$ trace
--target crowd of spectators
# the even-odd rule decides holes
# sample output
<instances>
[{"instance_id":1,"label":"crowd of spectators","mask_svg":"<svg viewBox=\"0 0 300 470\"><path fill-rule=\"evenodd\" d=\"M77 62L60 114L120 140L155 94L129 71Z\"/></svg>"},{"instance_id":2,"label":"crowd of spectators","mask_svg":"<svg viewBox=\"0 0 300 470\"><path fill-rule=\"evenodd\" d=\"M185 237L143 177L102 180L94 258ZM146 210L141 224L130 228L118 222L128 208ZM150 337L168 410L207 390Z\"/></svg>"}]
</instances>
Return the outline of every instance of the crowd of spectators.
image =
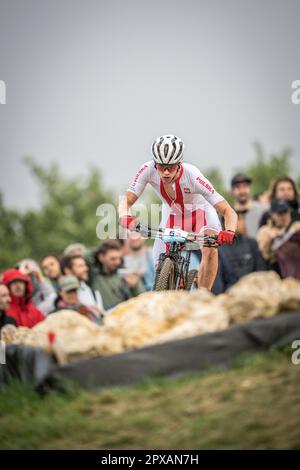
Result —
<instances>
[{"instance_id":1,"label":"crowd of spectators","mask_svg":"<svg viewBox=\"0 0 300 470\"><path fill-rule=\"evenodd\" d=\"M88 250L83 244L75 243L66 247L60 257L55 254L48 253L40 260L40 264L31 259L25 259L17 263L14 267L1 273L0 278L0 328L6 324L10 323L20 326L32 327L53 313L67 309L74 310L100 325L104 315L118 304L152 288L155 274L150 247L146 246L145 239L137 233L129 235L128 240L104 240L96 248Z\"/></svg>"},{"instance_id":2,"label":"crowd of spectators","mask_svg":"<svg viewBox=\"0 0 300 470\"><path fill-rule=\"evenodd\" d=\"M150 247L146 245L146 240L136 233L131 233L126 240L103 240L95 249L87 249L82 243L75 243L68 246L60 256L48 253L38 262L31 259L20 260L13 268L0 273L0 329L7 324L30 327L44 320L46 316L64 309L75 310L97 324L101 324L104 315L121 302L129 299L143 292L152 290L155 274ZM219 266L217 276L212 290L216 294L223 293L243 276L252 272L266 270L274 270L283 278L291 276L300 279L300 228L299 195L295 182L289 177L282 176L275 181L269 191L256 197L251 194L251 178L243 174L237 174L231 180L231 191L234 201L233 206L239 216L235 243L231 246L219 246ZM201 251L193 254L201 263Z\"/></svg>"}]
</instances>

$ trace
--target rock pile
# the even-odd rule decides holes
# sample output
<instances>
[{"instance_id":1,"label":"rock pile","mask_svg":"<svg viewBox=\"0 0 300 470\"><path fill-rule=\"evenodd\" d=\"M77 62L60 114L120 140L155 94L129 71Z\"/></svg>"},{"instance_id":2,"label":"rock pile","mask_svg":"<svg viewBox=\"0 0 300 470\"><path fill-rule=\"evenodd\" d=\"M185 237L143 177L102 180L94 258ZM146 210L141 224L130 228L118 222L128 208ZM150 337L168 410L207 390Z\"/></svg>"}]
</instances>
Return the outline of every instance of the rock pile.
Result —
<instances>
[{"instance_id":1,"label":"rock pile","mask_svg":"<svg viewBox=\"0 0 300 470\"><path fill-rule=\"evenodd\" d=\"M157 292L148 292L120 304L106 316L103 326L97 326L75 311L66 310L49 315L45 320L31 329L7 325L2 330L1 338L7 344L25 344L39 347L46 351L54 354L61 365L83 358L120 353L132 349L225 329L232 324L241 323L264 317L271 317L279 313L300 309L300 282L294 279L281 280L275 272L257 272L244 277L225 294L216 297L205 290L195 290L190 293L183 291Z\"/></svg>"}]
</instances>

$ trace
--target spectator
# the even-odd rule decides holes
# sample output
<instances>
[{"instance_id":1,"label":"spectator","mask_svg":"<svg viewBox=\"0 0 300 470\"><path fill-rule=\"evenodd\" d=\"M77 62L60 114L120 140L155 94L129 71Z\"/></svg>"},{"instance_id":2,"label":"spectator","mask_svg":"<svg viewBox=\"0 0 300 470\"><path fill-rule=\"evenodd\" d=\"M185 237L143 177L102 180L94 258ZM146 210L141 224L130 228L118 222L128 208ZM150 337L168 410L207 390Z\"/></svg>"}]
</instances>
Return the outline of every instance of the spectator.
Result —
<instances>
[{"instance_id":1,"label":"spectator","mask_svg":"<svg viewBox=\"0 0 300 470\"><path fill-rule=\"evenodd\" d=\"M116 240L108 240L102 242L94 254L95 257L93 263L93 288L99 290L102 296L104 306L105 310L112 308L121 302L133 297L144 291L143 286L138 276L134 274L129 274L119 275L118 270L122 263L122 251L120 243Z\"/></svg>"},{"instance_id":2,"label":"spectator","mask_svg":"<svg viewBox=\"0 0 300 470\"><path fill-rule=\"evenodd\" d=\"M299 230L294 233L288 233L280 240L275 244L277 260L279 268L280 274L282 278L293 277L300 280L300 226ZM299 221L294 223L300 224Z\"/></svg>"},{"instance_id":3,"label":"spectator","mask_svg":"<svg viewBox=\"0 0 300 470\"><path fill-rule=\"evenodd\" d=\"M43 257L41 261L41 265L44 275L48 278L52 285L55 290L56 291L57 291L59 287L58 280L59 279L61 275L60 262L59 258L55 255L46 255Z\"/></svg>"},{"instance_id":4,"label":"spectator","mask_svg":"<svg viewBox=\"0 0 300 470\"><path fill-rule=\"evenodd\" d=\"M273 199L271 203L270 218L267 223L267 224L261 227L258 232L257 237L258 244L263 257L269 264L271 268L275 270L282 275L278 261L278 255L277 251L288 238L300 231L300 221L296 221L292 219L292 209L288 202L284 200ZM296 252L295 254L294 263L298 262Z\"/></svg>"},{"instance_id":5,"label":"spectator","mask_svg":"<svg viewBox=\"0 0 300 470\"><path fill-rule=\"evenodd\" d=\"M266 265L260 253L256 239L248 236L247 233L245 215L238 212L238 221L236 233L236 239L233 245L229 247L224 245L220 246L219 250L227 259L234 270L237 280L246 275L256 271L266 270Z\"/></svg>"},{"instance_id":6,"label":"spectator","mask_svg":"<svg viewBox=\"0 0 300 470\"><path fill-rule=\"evenodd\" d=\"M139 233L135 232L129 232L128 237L125 241L124 252L124 268L129 270L133 273L139 276L143 284L146 291L152 290L154 282L155 276L152 253L152 249L145 246L145 240Z\"/></svg>"},{"instance_id":7,"label":"spectator","mask_svg":"<svg viewBox=\"0 0 300 470\"><path fill-rule=\"evenodd\" d=\"M264 191L259 193L258 193L253 196L253 200L258 201L258 202L267 206L269 206L270 198L270 196L269 191Z\"/></svg>"},{"instance_id":8,"label":"spectator","mask_svg":"<svg viewBox=\"0 0 300 470\"><path fill-rule=\"evenodd\" d=\"M259 222L263 213L268 209L268 205L260 203L251 198L251 185L252 181L251 178L246 175L242 174L237 174L232 178L231 183L231 191L234 198L234 208L237 212L245 214L245 221L247 233L248 236L255 238L259 226Z\"/></svg>"},{"instance_id":9,"label":"spectator","mask_svg":"<svg viewBox=\"0 0 300 470\"><path fill-rule=\"evenodd\" d=\"M10 306L11 299L8 288L4 284L0 284L0 333L2 328L3 327L7 324L12 324L16 326L16 320L12 317L6 314L6 313L9 308L9 304Z\"/></svg>"},{"instance_id":10,"label":"spectator","mask_svg":"<svg viewBox=\"0 0 300 470\"><path fill-rule=\"evenodd\" d=\"M266 270L267 266L260 253L256 239L247 236L247 232L245 220L245 215L242 213L238 213L238 221L236 233L236 238L234 243L231 247L223 245L219 247L219 264L217 276L212 291L215 294L219 294L224 292L242 277L250 273L257 271Z\"/></svg>"},{"instance_id":11,"label":"spectator","mask_svg":"<svg viewBox=\"0 0 300 470\"><path fill-rule=\"evenodd\" d=\"M291 209L291 215L293 220L300 220L299 205L299 193L297 189L296 185L292 178L285 176L281 176L274 181L271 188L270 195L271 200L275 199L287 201ZM264 212L261 218L259 223L259 227L266 225L271 216L270 210Z\"/></svg>"},{"instance_id":12,"label":"spectator","mask_svg":"<svg viewBox=\"0 0 300 470\"><path fill-rule=\"evenodd\" d=\"M32 285L32 290L31 299L33 303L40 311L46 315L49 312L47 308L50 299L55 295L55 291L50 281L44 277L37 262L31 259L26 259L18 263L18 268L20 272L26 275L30 278Z\"/></svg>"},{"instance_id":13,"label":"spectator","mask_svg":"<svg viewBox=\"0 0 300 470\"><path fill-rule=\"evenodd\" d=\"M38 308L37 309L31 300L32 288L32 284L30 278L16 269L9 269L3 273L3 284L7 286L10 292L11 302L7 312L7 314L15 319L18 326L25 326L31 328L36 324L44 320L44 316Z\"/></svg>"},{"instance_id":14,"label":"spectator","mask_svg":"<svg viewBox=\"0 0 300 470\"><path fill-rule=\"evenodd\" d=\"M60 289L58 294L53 304L53 312L61 310L73 310L87 317L87 318L95 323L100 324L101 317L97 309L90 306L83 305L80 301L79 297L78 292L80 288L80 283L78 279L73 275L63 275L59 280Z\"/></svg>"},{"instance_id":15,"label":"spectator","mask_svg":"<svg viewBox=\"0 0 300 470\"><path fill-rule=\"evenodd\" d=\"M97 309L99 316L103 311L103 303L101 295L99 291L94 289L87 284L88 280L88 267L86 262L84 258L80 255L74 255L72 256L66 256L62 258L61 263L61 269L63 274L69 274L75 276L79 282L78 295L80 303L89 307L93 307L96 312Z\"/></svg>"},{"instance_id":16,"label":"spectator","mask_svg":"<svg viewBox=\"0 0 300 470\"><path fill-rule=\"evenodd\" d=\"M238 278L235 272L234 268L230 263L230 258L229 260L225 253L219 251L218 268L217 274L212 288L212 294L218 295L223 293L235 283L237 282Z\"/></svg>"}]
</instances>

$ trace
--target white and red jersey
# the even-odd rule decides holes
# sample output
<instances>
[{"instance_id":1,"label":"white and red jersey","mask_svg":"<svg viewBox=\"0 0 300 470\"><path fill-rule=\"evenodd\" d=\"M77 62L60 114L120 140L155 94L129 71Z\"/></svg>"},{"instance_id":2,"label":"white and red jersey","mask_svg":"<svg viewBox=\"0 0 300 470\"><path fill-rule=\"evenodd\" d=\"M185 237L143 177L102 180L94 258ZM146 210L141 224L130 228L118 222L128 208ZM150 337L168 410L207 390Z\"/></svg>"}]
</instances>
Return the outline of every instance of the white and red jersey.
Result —
<instances>
[{"instance_id":1,"label":"white and red jersey","mask_svg":"<svg viewBox=\"0 0 300 470\"><path fill-rule=\"evenodd\" d=\"M128 190L139 197L142 193L148 183L152 186L163 202L161 227L179 227L185 230L198 232L204 225L218 230L222 229L216 211L213 206L224 199L213 187L212 185L195 166L187 163L181 163L178 177L173 184L173 188L176 196L174 200L170 199L165 190L164 185L155 166L154 161L148 161L140 168L135 176L133 181Z\"/></svg>"},{"instance_id":2,"label":"white and red jersey","mask_svg":"<svg viewBox=\"0 0 300 470\"><path fill-rule=\"evenodd\" d=\"M152 186L162 201L162 219L159 227L179 227L187 231L192 231L197 233L204 227L214 228L217 232L221 230L221 225L216 211L213 206L224 199L213 187L212 185L196 167L187 163L181 163L178 177L173 184L173 188L175 195L174 201L169 197L165 190L164 185L155 166L154 161L148 161L138 171L128 191L140 196L148 183ZM154 265L157 265L160 253L166 251L166 246L161 239L156 239L153 248L153 255Z\"/></svg>"}]
</instances>

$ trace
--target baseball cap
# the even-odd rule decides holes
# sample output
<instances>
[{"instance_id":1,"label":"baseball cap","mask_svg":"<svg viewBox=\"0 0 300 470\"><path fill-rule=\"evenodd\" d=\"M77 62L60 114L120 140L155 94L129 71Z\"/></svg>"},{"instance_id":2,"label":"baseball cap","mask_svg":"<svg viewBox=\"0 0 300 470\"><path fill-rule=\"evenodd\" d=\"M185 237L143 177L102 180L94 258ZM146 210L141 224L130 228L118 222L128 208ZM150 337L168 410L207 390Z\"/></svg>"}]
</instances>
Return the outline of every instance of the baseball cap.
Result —
<instances>
[{"instance_id":1,"label":"baseball cap","mask_svg":"<svg viewBox=\"0 0 300 470\"><path fill-rule=\"evenodd\" d=\"M231 187L232 187L240 183L246 183L250 184L252 183L252 179L248 176L244 174L241 173L234 175L231 181Z\"/></svg>"},{"instance_id":2,"label":"baseball cap","mask_svg":"<svg viewBox=\"0 0 300 470\"><path fill-rule=\"evenodd\" d=\"M289 209L290 211L290 207L289 205L285 200L273 199L271 202L271 206L270 208L271 212L278 213L283 213L288 211Z\"/></svg>"},{"instance_id":3,"label":"baseball cap","mask_svg":"<svg viewBox=\"0 0 300 470\"><path fill-rule=\"evenodd\" d=\"M72 290L77 290L80 286L80 284L78 280L75 276L71 275L65 275L60 277L58 282L61 290L65 292L68 292Z\"/></svg>"}]
</instances>

